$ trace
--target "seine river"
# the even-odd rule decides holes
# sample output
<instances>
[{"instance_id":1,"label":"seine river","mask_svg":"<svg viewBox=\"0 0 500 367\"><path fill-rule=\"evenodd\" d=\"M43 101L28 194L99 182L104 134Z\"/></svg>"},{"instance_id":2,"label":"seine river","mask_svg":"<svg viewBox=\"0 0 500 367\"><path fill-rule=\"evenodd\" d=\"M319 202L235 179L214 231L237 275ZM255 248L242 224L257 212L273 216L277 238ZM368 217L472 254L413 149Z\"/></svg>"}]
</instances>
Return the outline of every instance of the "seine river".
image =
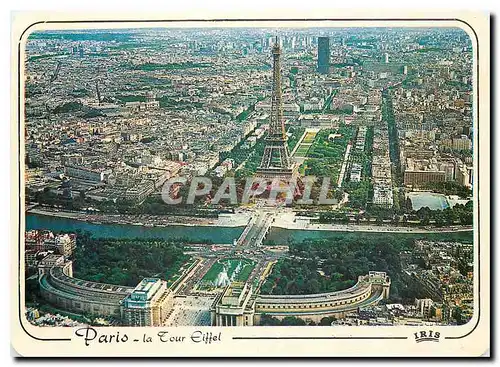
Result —
<instances>
[{"instance_id":1,"label":"seine river","mask_svg":"<svg viewBox=\"0 0 500 367\"><path fill-rule=\"evenodd\" d=\"M78 230L90 232L95 237L106 238L152 238L175 239L185 239L191 242L210 242L218 244L230 244L242 234L244 227L187 226L146 227L138 225L124 224L96 224L72 219L34 214L26 214L26 229L47 229L55 232L64 231L74 231ZM334 239L349 233L350 236L357 235L361 237L368 236L378 236L382 238L388 235L383 233L351 232L285 229L279 228L272 228L266 239L277 244L287 244L291 242L301 242L306 239ZM432 239L439 240L458 241L463 240L472 241L472 231L468 232L444 233L439 234L393 233L393 236L410 236L420 238L439 237Z\"/></svg>"},{"instance_id":2,"label":"seine river","mask_svg":"<svg viewBox=\"0 0 500 367\"><path fill-rule=\"evenodd\" d=\"M143 238L186 239L195 242L204 242L209 241L220 244L228 244L233 242L233 240L238 238L243 231L244 227L222 227L200 226L185 226L147 227L138 225L124 224L95 224L83 221L65 218L35 214L26 214L26 229L45 229L57 232L62 231L74 231L78 230L90 232L94 237L107 238Z\"/></svg>"}]
</instances>

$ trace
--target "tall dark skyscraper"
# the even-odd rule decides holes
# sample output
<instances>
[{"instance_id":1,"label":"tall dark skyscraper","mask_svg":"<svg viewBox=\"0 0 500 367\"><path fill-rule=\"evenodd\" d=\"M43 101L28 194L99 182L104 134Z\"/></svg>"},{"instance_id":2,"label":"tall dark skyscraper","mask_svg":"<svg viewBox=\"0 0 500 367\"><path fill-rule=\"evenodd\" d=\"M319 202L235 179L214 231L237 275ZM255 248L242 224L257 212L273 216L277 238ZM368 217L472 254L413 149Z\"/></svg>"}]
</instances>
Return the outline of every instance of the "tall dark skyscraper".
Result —
<instances>
[{"instance_id":1,"label":"tall dark skyscraper","mask_svg":"<svg viewBox=\"0 0 500 367\"><path fill-rule=\"evenodd\" d=\"M318 72L322 74L327 74L329 69L330 61L330 55L329 38L327 37L318 37Z\"/></svg>"}]
</instances>

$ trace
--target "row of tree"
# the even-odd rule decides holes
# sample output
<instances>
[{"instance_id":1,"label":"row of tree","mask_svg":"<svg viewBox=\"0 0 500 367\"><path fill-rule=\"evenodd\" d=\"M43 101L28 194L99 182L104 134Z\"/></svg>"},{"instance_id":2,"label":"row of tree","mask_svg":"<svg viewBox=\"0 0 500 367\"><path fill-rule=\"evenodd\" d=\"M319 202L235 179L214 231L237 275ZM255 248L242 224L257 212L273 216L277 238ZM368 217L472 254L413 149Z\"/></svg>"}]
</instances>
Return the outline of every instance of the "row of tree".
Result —
<instances>
[{"instance_id":1,"label":"row of tree","mask_svg":"<svg viewBox=\"0 0 500 367\"><path fill-rule=\"evenodd\" d=\"M473 202L469 201L466 205L461 204L457 204L451 208L449 207L442 210L432 210L427 207L423 207L416 211L412 211L408 216L410 220L418 219L421 225L429 225L432 221L436 226L441 227L447 225L461 224L462 225L473 225Z\"/></svg>"},{"instance_id":2,"label":"row of tree","mask_svg":"<svg viewBox=\"0 0 500 367\"><path fill-rule=\"evenodd\" d=\"M135 286L145 277L157 277L167 280L176 273L190 257L183 253L182 244L178 242L170 242L163 240L139 239L97 239L92 237L87 233L78 233L78 245L74 253L74 276L86 280L120 285L129 286Z\"/></svg>"},{"instance_id":3,"label":"row of tree","mask_svg":"<svg viewBox=\"0 0 500 367\"><path fill-rule=\"evenodd\" d=\"M437 233L419 234L397 233L347 233L329 234L329 239L307 240L300 243L289 243L289 256L278 261L261 289L262 294L304 294L335 291L347 288L354 284L360 275L364 275L373 270L386 272L391 278L391 301L399 302L425 296L425 292L419 284L402 276L401 251L413 251L415 240L454 241L472 241L472 232L459 232L455 233Z\"/></svg>"}]
</instances>

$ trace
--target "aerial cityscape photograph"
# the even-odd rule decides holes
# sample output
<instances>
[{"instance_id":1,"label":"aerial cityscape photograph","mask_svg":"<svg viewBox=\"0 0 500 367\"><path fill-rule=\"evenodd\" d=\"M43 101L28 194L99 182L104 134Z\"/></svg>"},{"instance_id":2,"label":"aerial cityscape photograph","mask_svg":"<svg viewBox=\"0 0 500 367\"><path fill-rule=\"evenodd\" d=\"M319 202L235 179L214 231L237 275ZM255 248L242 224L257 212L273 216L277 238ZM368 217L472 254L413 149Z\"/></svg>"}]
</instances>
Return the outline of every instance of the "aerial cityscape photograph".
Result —
<instances>
[{"instance_id":1,"label":"aerial cityscape photograph","mask_svg":"<svg viewBox=\"0 0 500 367\"><path fill-rule=\"evenodd\" d=\"M456 326L468 323L475 313L474 282L476 277L474 231L474 129L473 46L467 33L458 27L254 27L243 24L239 27L186 27L43 30L29 34L22 67L24 102L21 143L24 204L23 253L20 260L24 265L24 315L30 324L41 327L112 326L313 326Z\"/></svg>"}]
</instances>

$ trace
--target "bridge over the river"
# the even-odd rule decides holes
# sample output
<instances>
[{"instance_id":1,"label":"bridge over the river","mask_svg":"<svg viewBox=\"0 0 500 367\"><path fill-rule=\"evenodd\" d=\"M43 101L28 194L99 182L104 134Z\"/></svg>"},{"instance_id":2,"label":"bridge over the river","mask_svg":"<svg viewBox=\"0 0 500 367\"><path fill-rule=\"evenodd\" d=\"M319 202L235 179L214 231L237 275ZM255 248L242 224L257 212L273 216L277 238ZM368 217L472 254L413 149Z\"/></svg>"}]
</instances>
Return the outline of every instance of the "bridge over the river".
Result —
<instances>
[{"instance_id":1,"label":"bridge over the river","mask_svg":"<svg viewBox=\"0 0 500 367\"><path fill-rule=\"evenodd\" d=\"M247 226L236 242L236 247L246 249L246 248L257 247L261 245L269 231L273 221L274 221L274 217L273 213L267 212L256 212L256 215L251 218Z\"/></svg>"}]
</instances>

